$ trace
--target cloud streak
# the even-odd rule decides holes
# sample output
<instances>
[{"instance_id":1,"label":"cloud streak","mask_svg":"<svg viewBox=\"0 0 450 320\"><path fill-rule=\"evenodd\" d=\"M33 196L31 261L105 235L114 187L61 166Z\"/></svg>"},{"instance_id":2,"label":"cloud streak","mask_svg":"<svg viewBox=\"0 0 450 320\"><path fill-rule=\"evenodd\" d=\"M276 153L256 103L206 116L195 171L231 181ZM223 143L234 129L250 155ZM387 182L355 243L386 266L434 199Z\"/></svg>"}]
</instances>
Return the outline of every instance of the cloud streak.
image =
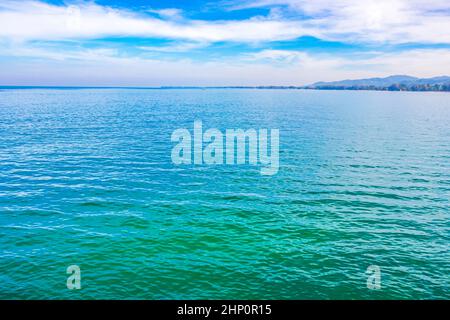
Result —
<instances>
[{"instance_id":1,"label":"cloud streak","mask_svg":"<svg viewBox=\"0 0 450 320\"><path fill-rule=\"evenodd\" d=\"M53 5L38 1L20 1L0 0L0 85L142 85L303 85L321 80L328 81L351 78L408 74L421 77L429 77L441 74L450 74L450 3L446 0L365 0L312 0L229 0L218 9L221 17L231 12L234 20L189 18L189 14L180 8L148 9L139 11L98 5L92 2L79 2L75 5ZM310 36L323 40L319 49L312 49L297 39L303 36ZM344 44L347 51L333 51L333 44L326 40ZM252 17L250 8L260 8L259 15Z\"/></svg>"},{"instance_id":2,"label":"cloud streak","mask_svg":"<svg viewBox=\"0 0 450 320\"><path fill-rule=\"evenodd\" d=\"M97 49L56 52L50 49L27 47L15 47L8 50L0 50L0 55L16 55L24 58L29 57L39 58L39 60L3 64L0 85L94 85L131 86L189 85L304 85L321 80L326 81L340 80L346 78L362 78L404 73L420 77L429 77L450 73L450 49L419 49L396 53L366 53L361 56L344 57L327 54L317 55L297 50L277 50L267 49L230 58L207 61L196 61L187 58L183 59L165 60L133 56L129 57L122 56L115 50Z\"/></svg>"},{"instance_id":3,"label":"cloud streak","mask_svg":"<svg viewBox=\"0 0 450 320\"><path fill-rule=\"evenodd\" d=\"M7 1L0 3L0 37L14 39L39 40L93 39L105 37L121 37L128 36L185 40L189 41L210 42L230 41L239 42L265 42L294 39L303 36L312 36L327 40L348 42L403 43L450 43L450 2L441 0L317 0L313 1L297 0L261 0L245 1L228 7L233 10L262 7L272 8L272 14L240 20L191 20L183 18L181 10L172 8L159 10L149 10L153 15L122 9L115 9L88 2L77 5L56 6L36 1Z\"/></svg>"},{"instance_id":4,"label":"cloud streak","mask_svg":"<svg viewBox=\"0 0 450 320\"><path fill-rule=\"evenodd\" d=\"M300 14L304 17L303 22L322 39L351 42L394 43L450 43L450 2L446 0L320 0L309 1L305 0L243 0L229 3L229 10L240 10L249 8L268 7L285 8L285 13Z\"/></svg>"},{"instance_id":5,"label":"cloud streak","mask_svg":"<svg viewBox=\"0 0 450 320\"><path fill-rule=\"evenodd\" d=\"M169 19L158 18L125 10L115 9L90 3L86 3L75 6L56 6L34 1L13 2L8 1L0 5L0 37L17 40L56 40L79 39L95 39L107 37L121 37L128 36L154 38L175 39L204 42L234 41L239 42L252 42L286 40L310 33L305 30L297 23L290 21L283 21L260 17L255 17L247 20L231 21L172 20L175 14L179 19L179 11L159 11L159 15L163 17L169 16Z\"/></svg>"}]
</instances>

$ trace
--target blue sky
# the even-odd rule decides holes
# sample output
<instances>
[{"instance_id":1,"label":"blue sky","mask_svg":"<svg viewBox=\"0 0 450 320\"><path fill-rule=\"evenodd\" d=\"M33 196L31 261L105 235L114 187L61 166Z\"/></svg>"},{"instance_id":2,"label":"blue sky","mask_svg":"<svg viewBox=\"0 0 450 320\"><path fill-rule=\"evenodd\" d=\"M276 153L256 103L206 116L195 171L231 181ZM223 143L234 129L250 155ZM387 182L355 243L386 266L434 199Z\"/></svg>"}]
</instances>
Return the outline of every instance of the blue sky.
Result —
<instances>
[{"instance_id":1,"label":"blue sky","mask_svg":"<svg viewBox=\"0 0 450 320\"><path fill-rule=\"evenodd\" d=\"M239 0L205 1L193 0L33 1L0 0L0 85L158 86L163 85L302 85L317 81L405 74L422 77L450 74L450 0Z\"/></svg>"}]
</instances>

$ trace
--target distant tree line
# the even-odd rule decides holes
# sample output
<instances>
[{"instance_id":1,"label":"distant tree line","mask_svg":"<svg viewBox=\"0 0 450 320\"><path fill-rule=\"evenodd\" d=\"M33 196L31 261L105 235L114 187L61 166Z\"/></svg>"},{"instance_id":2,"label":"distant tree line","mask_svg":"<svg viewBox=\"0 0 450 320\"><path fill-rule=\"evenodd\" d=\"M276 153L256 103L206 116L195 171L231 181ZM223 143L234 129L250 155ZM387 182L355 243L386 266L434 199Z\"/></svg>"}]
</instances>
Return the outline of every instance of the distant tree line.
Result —
<instances>
[{"instance_id":1,"label":"distant tree line","mask_svg":"<svg viewBox=\"0 0 450 320\"><path fill-rule=\"evenodd\" d=\"M404 84L395 84L388 86L343 86L327 85L311 87L307 87L308 89L331 90L366 90L389 91L443 91L450 92L450 82L445 84L410 84L412 85Z\"/></svg>"}]
</instances>

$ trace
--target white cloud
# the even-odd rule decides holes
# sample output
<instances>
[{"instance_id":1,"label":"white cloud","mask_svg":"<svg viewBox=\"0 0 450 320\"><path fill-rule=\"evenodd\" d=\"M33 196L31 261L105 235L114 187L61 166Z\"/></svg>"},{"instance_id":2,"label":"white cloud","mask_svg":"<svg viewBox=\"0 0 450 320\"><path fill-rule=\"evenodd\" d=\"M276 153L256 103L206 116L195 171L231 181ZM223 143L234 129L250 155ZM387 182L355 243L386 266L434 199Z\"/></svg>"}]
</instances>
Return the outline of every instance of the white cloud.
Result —
<instances>
[{"instance_id":1,"label":"white cloud","mask_svg":"<svg viewBox=\"0 0 450 320\"><path fill-rule=\"evenodd\" d=\"M152 9L148 10L148 11L156 14L164 18L173 19L182 19L182 10L174 8L169 8L167 9L154 10Z\"/></svg>"},{"instance_id":2,"label":"white cloud","mask_svg":"<svg viewBox=\"0 0 450 320\"><path fill-rule=\"evenodd\" d=\"M257 62L264 62L268 60L275 61L271 66L285 70L284 74L289 78L289 73L293 73L298 75L298 79L302 84L318 81L324 81L341 80L347 78L359 78L379 76L381 77L396 74L407 74L419 77L432 77L438 75L446 75L450 74L450 49L417 49L407 51L386 53L380 52L364 53L363 56L354 55L350 56L335 56L327 54L314 55L301 51L279 50L264 50L253 54L247 57L247 60Z\"/></svg>"},{"instance_id":3,"label":"white cloud","mask_svg":"<svg viewBox=\"0 0 450 320\"><path fill-rule=\"evenodd\" d=\"M95 49L59 50L54 48L38 47L40 46L18 45L8 46L7 44L3 44L2 49L0 49L0 56L13 57L25 57L30 58L63 61L71 60L80 61L105 61L103 62L114 61L119 57L119 53L117 49L111 49L105 48Z\"/></svg>"},{"instance_id":4,"label":"white cloud","mask_svg":"<svg viewBox=\"0 0 450 320\"><path fill-rule=\"evenodd\" d=\"M255 0L241 4L239 8L248 7L268 6L271 10L267 17L257 17L240 21L211 21L189 20L183 17L182 12L172 9L143 14L100 6L93 3L81 3L77 6L55 6L36 1L0 1L0 85L152 85L302 85L321 80L326 81L397 74L408 74L421 77L429 77L441 74L450 74L450 49L411 49L393 53L379 52L349 53L339 56L324 53L314 54L305 51L268 49L252 53L235 52L234 56L213 61L209 55L209 61L192 61L186 58L169 58L166 52L185 52L207 46L212 42L225 41L253 43L293 39L303 35L312 35L322 39L338 40L343 42L398 43L411 42L434 43L450 43L450 28L448 16L450 2L437 0L424 1L418 0L379 0L375 1L335 0L296 1L292 0ZM128 47L85 49L77 41L60 43L53 40L74 40L93 39L111 36L130 36L167 39L169 44L158 46L139 46L131 53ZM43 40L35 42L29 40Z\"/></svg>"},{"instance_id":5,"label":"white cloud","mask_svg":"<svg viewBox=\"0 0 450 320\"><path fill-rule=\"evenodd\" d=\"M450 43L450 1L446 0L318 0L311 1L306 0L251 0L247 1L238 1L229 8L233 10L261 7L286 6L291 13L301 13L305 18L302 23L315 32L321 39L336 40L346 42L377 42L400 43L414 42L419 43Z\"/></svg>"},{"instance_id":6,"label":"white cloud","mask_svg":"<svg viewBox=\"0 0 450 320\"><path fill-rule=\"evenodd\" d=\"M156 52L176 53L177 52L185 52L206 47L209 43L201 42L181 42L179 43L173 43L168 45L152 46L140 46L137 48L145 51Z\"/></svg>"},{"instance_id":7,"label":"white cloud","mask_svg":"<svg viewBox=\"0 0 450 320\"><path fill-rule=\"evenodd\" d=\"M7 1L0 4L0 37L17 40L54 40L77 39L92 39L113 36L130 36L179 39L194 41L212 42L221 41L254 42L292 39L304 34L309 34L298 24L291 21L282 21L268 18L260 17L239 21L215 21L162 19L144 15L129 11L109 8L91 3L83 3L77 6L57 6L35 1L13 2ZM172 17L180 12L167 11L158 11L163 18Z\"/></svg>"},{"instance_id":8,"label":"white cloud","mask_svg":"<svg viewBox=\"0 0 450 320\"><path fill-rule=\"evenodd\" d=\"M102 85L135 86L184 85L303 85L319 81L328 81L352 78L380 77L395 74L408 74L420 77L429 77L446 74L450 74L450 49L424 49L393 53L372 53L366 57L351 56L335 56L328 54L313 54L301 51L281 50L264 50L250 54L243 54L238 57L206 62L194 61L188 59L166 60L121 56L117 51L101 49L82 51L82 50L59 52L43 48L16 46L7 50L0 50L0 54L13 55L24 57L35 57L39 60L32 59L4 62L0 61L1 74L0 85Z\"/></svg>"},{"instance_id":9,"label":"white cloud","mask_svg":"<svg viewBox=\"0 0 450 320\"><path fill-rule=\"evenodd\" d=\"M122 9L115 9L90 2L82 2L78 5L58 6L36 1L13 1L8 0L0 2L0 37L18 40L50 40L96 38L112 36L131 36L165 38L192 41L212 42L225 41L248 42L258 42L294 39L304 35L314 36L322 39L349 42L405 43L409 42L426 43L450 43L450 0L334 0L250 0L231 7L235 10L252 7L268 7L272 9L267 17L254 17L246 20L224 21L189 20L182 17L182 12L177 9L149 10L158 16L145 15Z\"/></svg>"},{"instance_id":10,"label":"white cloud","mask_svg":"<svg viewBox=\"0 0 450 320\"><path fill-rule=\"evenodd\" d=\"M300 51L282 50L278 50L268 49L254 53L252 53L247 55L247 59L251 61L263 60L270 61L276 61L286 63L290 63L307 59L308 54Z\"/></svg>"}]
</instances>

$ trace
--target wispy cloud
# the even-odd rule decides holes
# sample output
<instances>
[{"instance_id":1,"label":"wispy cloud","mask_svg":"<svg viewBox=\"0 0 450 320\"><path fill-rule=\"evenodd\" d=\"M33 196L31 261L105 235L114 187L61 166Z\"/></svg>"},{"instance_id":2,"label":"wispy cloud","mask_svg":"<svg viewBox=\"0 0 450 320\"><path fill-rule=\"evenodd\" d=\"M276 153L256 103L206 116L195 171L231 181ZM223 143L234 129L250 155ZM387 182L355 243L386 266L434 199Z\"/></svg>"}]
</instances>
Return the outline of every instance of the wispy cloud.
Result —
<instances>
[{"instance_id":1,"label":"wispy cloud","mask_svg":"<svg viewBox=\"0 0 450 320\"><path fill-rule=\"evenodd\" d=\"M169 11L158 11L162 18L156 18L152 16L121 9L115 9L86 2L76 6L57 6L34 1L13 2L8 1L0 5L0 37L18 40L53 40L76 39L93 39L105 37L119 37L128 36L171 39L180 39L194 41L215 42L222 41L253 42L283 40L292 39L309 33L298 24L292 21L285 21L262 17L255 17L250 19L234 21L173 20L163 18L172 17L180 12Z\"/></svg>"},{"instance_id":2,"label":"wispy cloud","mask_svg":"<svg viewBox=\"0 0 450 320\"><path fill-rule=\"evenodd\" d=\"M178 20L183 18L182 10L175 8L168 8L164 9L158 9L160 10L152 9L148 10L148 12L154 13L163 18L172 19L176 19Z\"/></svg>"},{"instance_id":3,"label":"wispy cloud","mask_svg":"<svg viewBox=\"0 0 450 320\"><path fill-rule=\"evenodd\" d=\"M450 74L450 2L442 0L314 0L225 0L214 16L197 14L195 19L182 8L143 9L110 7L88 2L68 2L64 5L54 5L38 1L22 1L0 0L0 84L134 85L301 85L321 80L381 76L399 73L425 77L441 74ZM311 36L321 40L319 49L310 49L298 37ZM331 40L352 49L334 52ZM250 8L260 8L256 16Z\"/></svg>"},{"instance_id":4,"label":"wispy cloud","mask_svg":"<svg viewBox=\"0 0 450 320\"><path fill-rule=\"evenodd\" d=\"M157 52L165 52L170 53L185 52L190 51L208 46L208 43L204 42L176 42L168 45L150 46L140 46L136 48L146 51Z\"/></svg>"},{"instance_id":5,"label":"wispy cloud","mask_svg":"<svg viewBox=\"0 0 450 320\"><path fill-rule=\"evenodd\" d=\"M297 0L256 0L233 2L229 4L228 9L241 10L246 8L265 7L273 8L272 14L240 20L191 20L183 18L181 10L173 8L154 10L147 10L154 15L148 15L124 9L116 9L87 2L76 5L58 6L35 1L7 1L0 3L0 37L30 40L40 40L90 38L117 36L153 37L213 42L222 41L253 42L287 40L307 35L325 39L347 42L432 43L450 43L450 2L446 0L317 0L313 1ZM291 12L300 13L296 15Z\"/></svg>"},{"instance_id":6,"label":"wispy cloud","mask_svg":"<svg viewBox=\"0 0 450 320\"><path fill-rule=\"evenodd\" d=\"M401 74L405 73L422 77L431 77L435 75L450 74L450 49L415 49L402 52L391 52L387 53L379 52L368 52L360 53L356 52L349 56L338 56L327 54L316 55L301 51L293 50L263 50L246 56L245 60L256 62L272 61L276 67L292 71L296 70L302 73L311 73L309 77L302 76L303 80L310 77L315 79L320 78L328 80L337 80L343 77L374 76L374 75L385 76L391 74Z\"/></svg>"},{"instance_id":7,"label":"wispy cloud","mask_svg":"<svg viewBox=\"0 0 450 320\"><path fill-rule=\"evenodd\" d=\"M208 61L198 61L187 58L173 60L120 55L117 51L99 49L56 52L50 49L17 47L6 52L0 49L0 54L14 55L22 57L36 57L42 59L36 63L32 61L10 63L2 65L2 77L0 77L0 85L23 84L36 84L36 78L41 85L117 85L121 86L132 85L149 86L172 85L304 85L321 80L328 81L350 78L360 78L376 76L386 76L392 74L408 74L421 77L428 77L450 73L450 49L419 49L396 53L383 53L375 52L345 57L326 54L319 55L297 50L263 50L231 58Z\"/></svg>"},{"instance_id":8,"label":"wispy cloud","mask_svg":"<svg viewBox=\"0 0 450 320\"><path fill-rule=\"evenodd\" d=\"M267 7L275 7L284 8L286 13L291 12L302 13L303 23L313 30L320 38L348 42L355 42L422 43L450 43L450 2L446 0L319 0L312 1L302 0L254 0L242 1L228 1L228 9L233 10L240 10L248 8Z\"/></svg>"}]
</instances>

